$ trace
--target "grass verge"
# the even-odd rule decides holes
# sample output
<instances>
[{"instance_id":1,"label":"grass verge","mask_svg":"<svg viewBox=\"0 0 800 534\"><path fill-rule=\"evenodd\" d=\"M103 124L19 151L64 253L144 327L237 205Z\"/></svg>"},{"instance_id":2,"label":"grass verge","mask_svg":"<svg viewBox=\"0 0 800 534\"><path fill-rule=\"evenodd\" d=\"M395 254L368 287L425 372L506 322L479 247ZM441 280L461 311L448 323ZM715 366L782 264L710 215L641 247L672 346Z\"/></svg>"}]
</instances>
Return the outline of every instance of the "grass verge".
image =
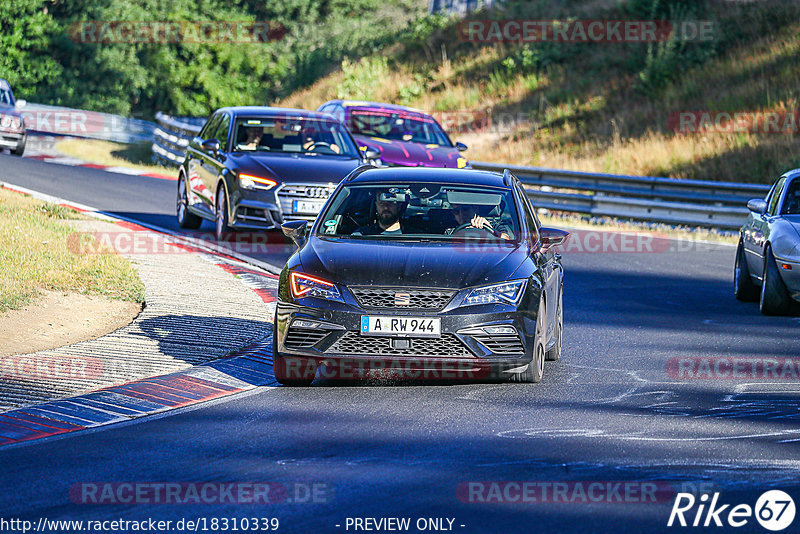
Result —
<instances>
[{"instance_id":1,"label":"grass verge","mask_svg":"<svg viewBox=\"0 0 800 534\"><path fill-rule=\"evenodd\" d=\"M150 143L125 144L99 140L71 138L62 140L56 145L56 149L64 155L77 158L97 165L126 167L153 173L165 175L177 175L173 169L152 163L152 151Z\"/></svg>"},{"instance_id":2,"label":"grass verge","mask_svg":"<svg viewBox=\"0 0 800 534\"><path fill-rule=\"evenodd\" d=\"M79 213L61 206L46 203L0 188L0 313L23 307L34 301L41 290L76 292L141 303L144 299L144 287L130 261L123 257L112 253L77 255L70 250L67 238L76 231L66 221L84 218ZM91 236L81 235L81 239L94 240Z\"/></svg>"}]
</instances>

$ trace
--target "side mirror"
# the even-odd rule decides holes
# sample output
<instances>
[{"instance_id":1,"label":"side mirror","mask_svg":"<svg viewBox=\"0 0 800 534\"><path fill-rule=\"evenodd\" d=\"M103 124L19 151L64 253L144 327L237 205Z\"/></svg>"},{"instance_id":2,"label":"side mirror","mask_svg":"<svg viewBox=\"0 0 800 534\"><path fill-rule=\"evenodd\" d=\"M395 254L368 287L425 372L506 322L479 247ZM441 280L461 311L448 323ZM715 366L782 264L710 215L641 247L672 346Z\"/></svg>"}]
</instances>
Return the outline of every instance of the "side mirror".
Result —
<instances>
[{"instance_id":1,"label":"side mirror","mask_svg":"<svg viewBox=\"0 0 800 534\"><path fill-rule=\"evenodd\" d=\"M299 248L303 245L306 239L307 228L308 222L304 220L287 221L280 226L284 235L292 240Z\"/></svg>"},{"instance_id":2,"label":"side mirror","mask_svg":"<svg viewBox=\"0 0 800 534\"><path fill-rule=\"evenodd\" d=\"M369 147L364 150L364 158L368 160L375 160L379 159L381 155L380 151L374 148Z\"/></svg>"},{"instance_id":3,"label":"side mirror","mask_svg":"<svg viewBox=\"0 0 800 534\"><path fill-rule=\"evenodd\" d=\"M469 148L465 144L461 142L457 142L455 145L456 149L460 152L463 152L467 150Z\"/></svg>"},{"instance_id":4,"label":"side mirror","mask_svg":"<svg viewBox=\"0 0 800 534\"><path fill-rule=\"evenodd\" d=\"M219 155L220 147L220 142L216 139L209 139L202 142L201 146L203 151L216 157Z\"/></svg>"},{"instance_id":5,"label":"side mirror","mask_svg":"<svg viewBox=\"0 0 800 534\"><path fill-rule=\"evenodd\" d=\"M761 199L753 199L747 202L747 206L750 211L758 214L762 214L766 212L767 208L767 204L765 200Z\"/></svg>"},{"instance_id":6,"label":"side mirror","mask_svg":"<svg viewBox=\"0 0 800 534\"><path fill-rule=\"evenodd\" d=\"M554 228L542 227L540 230L540 236L542 243L542 249L548 249L562 245L566 240L569 235L569 232Z\"/></svg>"},{"instance_id":7,"label":"side mirror","mask_svg":"<svg viewBox=\"0 0 800 534\"><path fill-rule=\"evenodd\" d=\"M16 108L22 108L26 106L27 105L27 101L23 99L18 99L20 100L16 100L15 105Z\"/></svg>"}]
</instances>

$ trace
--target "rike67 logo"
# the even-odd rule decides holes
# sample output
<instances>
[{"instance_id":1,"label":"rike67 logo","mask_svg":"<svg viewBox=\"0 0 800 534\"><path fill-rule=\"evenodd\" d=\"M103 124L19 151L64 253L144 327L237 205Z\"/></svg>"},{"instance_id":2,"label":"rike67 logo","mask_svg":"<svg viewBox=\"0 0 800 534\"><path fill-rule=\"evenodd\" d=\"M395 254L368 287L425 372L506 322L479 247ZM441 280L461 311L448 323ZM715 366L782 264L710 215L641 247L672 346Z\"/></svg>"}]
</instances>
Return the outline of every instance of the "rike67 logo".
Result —
<instances>
[{"instance_id":1,"label":"rike67 logo","mask_svg":"<svg viewBox=\"0 0 800 534\"><path fill-rule=\"evenodd\" d=\"M668 527L676 526L685 527L742 527L748 524L754 516L758 523L764 528L771 531L782 531L791 525L796 514L795 504L791 496L781 490L768 490L760 496L753 507L748 504L739 504L735 505L719 503L720 493L716 492L710 497L705 493L698 498L690 493L678 493L674 503L667 523Z\"/></svg>"}]
</instances>

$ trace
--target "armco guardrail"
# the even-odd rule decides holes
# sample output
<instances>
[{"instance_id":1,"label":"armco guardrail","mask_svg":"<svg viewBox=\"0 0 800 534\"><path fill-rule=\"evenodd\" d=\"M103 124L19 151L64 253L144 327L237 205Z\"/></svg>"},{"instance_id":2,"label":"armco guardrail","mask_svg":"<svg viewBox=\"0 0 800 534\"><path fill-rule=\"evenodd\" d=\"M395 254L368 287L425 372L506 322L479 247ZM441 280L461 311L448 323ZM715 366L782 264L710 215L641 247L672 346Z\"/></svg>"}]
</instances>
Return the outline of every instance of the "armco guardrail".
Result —
<instances>
[{"instance_id":1,"label":"armco guardrail","mask_svg":"<svg viewBox=\"0 0 800 534\"><path fill-rule=\"evenodd\" d=\"M769 190L769 186L757 184L687 180L657 177L644 177L570 171L472 161L473 168L500 172L507 168L523 182L529 195L537 207L593 215L662 223L728 229L736 229L742 225L747 215L746 202L752 198L763 198Z\"/></svg>"},{"instance_id":2,"label":"armco guardrail","mask_svg":"<svg viewBox=\"0 0 800 534\"><path fill-rule=\"evenodd\" d=\"M81 137L127 143L147 142L152 139L156 125L148 121L128 118L112 114L31 103L27 103L17 110L23 115L27 130L32 133Z\"/></svg>"},{"instance_id":3,"label":"armco guardrail","mask_svg":"<svg viewBox=\"0 0 800 534\"><path fill-rule=\"evenodd\" d=\"M511 170L525 185L528 194L538 208L599 216L678 225L697 226L729 230L741 227L747 215L746 202L752 198L763 198L770 188L766 185L674 179L658 177L643 177L561 170L472 161L472 168L501 172L505 169ZM184 160L187 143L201 130L204 119L177 119L159 112L156 116L157 124L153 140L153 155L164 163L177 165Z\"/></svg>"},{"instance_id":4,"label":"armco guardrail","mask_svg":"<svg viewBox=\"0 0 800 534\"><path fill-rule=\"evenodd\" d=\"M184 159L187 147L191 139L199 133L206 120L201 118L175 118L158 111L156 117L157 126L154 130L152 139L153 143L152 147L154 158L163 163L170 165L179 165Z\"/></svg>"}]
</instances>

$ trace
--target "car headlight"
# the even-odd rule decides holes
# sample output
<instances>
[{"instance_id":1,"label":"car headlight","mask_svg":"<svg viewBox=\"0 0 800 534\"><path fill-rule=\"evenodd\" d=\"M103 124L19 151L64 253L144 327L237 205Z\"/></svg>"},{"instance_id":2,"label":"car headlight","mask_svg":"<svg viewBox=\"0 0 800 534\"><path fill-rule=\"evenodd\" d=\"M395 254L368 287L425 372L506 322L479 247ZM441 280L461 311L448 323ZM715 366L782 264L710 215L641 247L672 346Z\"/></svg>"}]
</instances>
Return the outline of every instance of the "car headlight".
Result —
<instances>
[{"instance_id":1,"label":"car headlight","mask_svg":"<svg viewBox=\"0 0 800 534\"><path fill-rule=\"evenodd\" d=\"M277 181L256 176L241 173L238 175L241 188L253 190L256 189L265 190L269 190L273 188L277 185Z\"/></svg>"},{"instance_id":2,"label":"car headlight","mask_svg":"<svg viewBox=\"0 0 800 534\"><path fill-rule=\"evenodd\" d=\"M518 304L522 297L526 283L526 280L516 280L477 288L471 291L462 304L465 305L494 304L492 303L510 304L514 305Z\"/></svg>"},{"instance_id":3,"label":"car headlight","mask_svg":"<svg viewBox=\"0 0 800 534\"><path fill-rule=\"evenodd\" d=\"M290 272L290 285L292 296L296 298L314 297L341 302L344 302L339 291L334 284L320 278L296 272Z\"/></svg>"}]
</instances>

